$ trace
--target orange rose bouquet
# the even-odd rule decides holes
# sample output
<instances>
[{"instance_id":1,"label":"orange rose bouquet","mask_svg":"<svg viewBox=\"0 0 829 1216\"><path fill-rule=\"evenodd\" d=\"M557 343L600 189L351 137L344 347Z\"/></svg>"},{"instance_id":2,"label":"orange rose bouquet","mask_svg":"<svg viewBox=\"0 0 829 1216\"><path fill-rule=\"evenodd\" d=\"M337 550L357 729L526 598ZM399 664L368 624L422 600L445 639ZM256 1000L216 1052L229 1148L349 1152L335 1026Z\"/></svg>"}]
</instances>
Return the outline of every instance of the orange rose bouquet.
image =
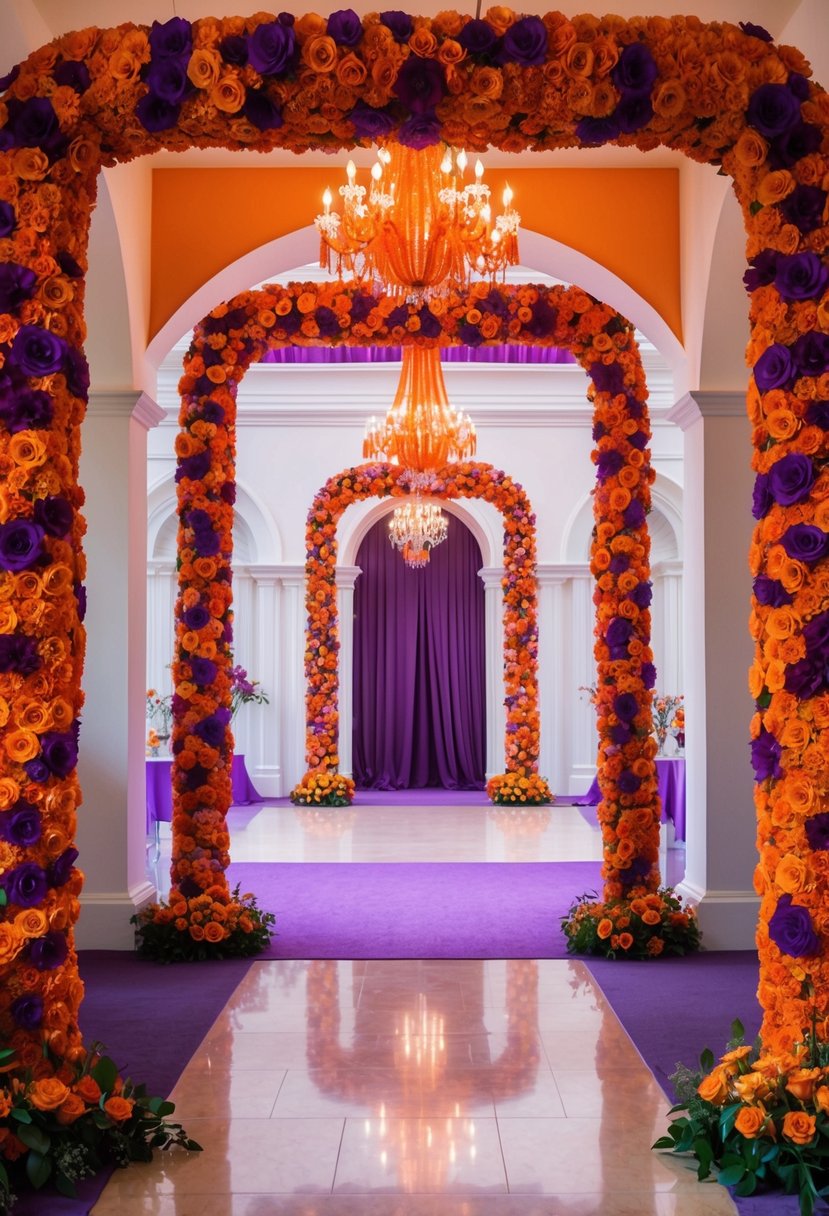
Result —
<instances>
[{"instance_id":1,"label":"orange rose bouquet","mask_svg":"<svg viewBox=\"0 0 829 1216\"><path fill-rule=\"evenodd\" d=\"M533 772L526 772L523 767L491 778L486 787L487 795L494 804L500 806L540 806L550 804L555 800L546 780Z\"/></svg>"},{"instance_id":2,"label":"orange rose bouquet","mask_svg":"<svg viewBox=\"0 0 829 1216\"><path fill-rule=\"evenodd\" d=\"M683 909L680 899L671 888L663 888L629 899L598 901L586 895L576 901L562 921L568 952L601 956L613 959L652 959L664 956L681 956L699 949L700 931L693 909Z\"/></svg>"},{"instance_id":3,"label":"orange rose bouquet","mask_svg":"<svg viewBox=\"0 0 829 1216\"><path fill-rule=\"evenodd\" d=\"M275 919L274 914L260 910L255 896L249 892L241 896L239 885L231 893L224 883L208 888L197 896L186 898L179 892L172 891L168 902L152 903L130 919L136 925L136 950L143 957L166 963L253 956L267 948Z\"/></svg>"}]
</instances>

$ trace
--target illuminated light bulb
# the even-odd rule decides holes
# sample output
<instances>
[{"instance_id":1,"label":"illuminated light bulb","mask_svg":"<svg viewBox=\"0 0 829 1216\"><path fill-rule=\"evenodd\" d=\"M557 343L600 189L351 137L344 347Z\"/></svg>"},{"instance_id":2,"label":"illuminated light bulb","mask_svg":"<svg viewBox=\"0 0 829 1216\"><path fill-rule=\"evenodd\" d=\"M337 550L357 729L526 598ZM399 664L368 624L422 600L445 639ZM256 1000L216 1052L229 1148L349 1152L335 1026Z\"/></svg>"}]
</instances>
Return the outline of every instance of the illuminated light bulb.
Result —
<instances>
[{"instance_id":1,"label":"illuminated light bulb","mask_svg":"<svg viewBox=\"0 0 829 1216\"><path fill-rule=\"evenodd\" d=\"M489 224L491 220L491 209L488 203L482 207L481 212L481 217L486 224Z\"/></svg>"},{"instance_id":2,"label":"illuminated light bulb","mask_svg":"<svg viewBox=\"0 0 829 1216\"><path fill-rule=\"evenodd\" d=\"M441 172L445 174L451 173L452 169L452 163L451 152L447 149L440 166Z\"/></svg>"},{"instance_id":3,"label":"illuminated light bulb","mask_svg":"<svg viewBox=\"0 0 829 1216\"><path fill-rule=\"evenodd\" d=\"M382 176L383 170L382 164L378 161L372 166L371 173L372 178L375 182L379 182Z\"/></svg>"},{"instance_id":4,"label":"illuminated light bulb","mask_svg":"<svg viewBox=\"0 0 829 1216\"><path fill-rule=\"evenodd\" d=\"M462 149L456 156L456 165L461 174L464 174L468 161L465 150Z\"/></svg>"},{"instance_id":5,"label":"illuminated light bulb","mask_svg":"<svg viewBox=\"0 0 829 1216\"><path fill-rule=\"evenodd\" d=\"M508 184L506 184L502 196L503 206L508 209L511 204L513 196L513 192Z\"/></svg>"},{"instance_id":6,"label":"illuminated light bulb","mask_svg":"<svg viewBox=\"0 0 829 1216\"><path fill-rule=\"evenodd\" d=\"M353 185L356 175L356 167L353 160L349 160L346 167L347 176L350 185Z\"/></svg>"},{"instance_id":7,"label":"illuminated light bulb","mask_svg":"<svg viewBox=\"0 0 829 1216\"><path fill-rule=\"evenodd\" d=\"M330 208L332 200L332 195L330 189L326 188L323 194L323 202L326 215L330 213Z\"/></svg>"},{"instance_id":8,"label":"illuminated light bulb","mask_svg":"<svg viewBox=\"0 0 829 1216\"><path fill-rule=\"evenodd\" d=\"M475 176L477 181L480 182L483 176L484 171L484 167L480 159L477 158L475 166Z\"/></svg>"}]
</instances>

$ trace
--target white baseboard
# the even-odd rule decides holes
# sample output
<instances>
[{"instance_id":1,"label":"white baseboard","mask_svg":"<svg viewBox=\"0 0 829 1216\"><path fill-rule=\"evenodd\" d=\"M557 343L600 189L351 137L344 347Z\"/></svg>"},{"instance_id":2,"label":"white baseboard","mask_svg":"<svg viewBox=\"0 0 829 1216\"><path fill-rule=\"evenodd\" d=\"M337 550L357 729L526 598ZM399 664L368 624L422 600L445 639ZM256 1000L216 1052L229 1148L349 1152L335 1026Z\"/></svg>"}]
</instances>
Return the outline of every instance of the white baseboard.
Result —
<instances>
[{"instance_id":1,"label":"white baseboard","mask_svg":"<svg viewBox=\"0 0 829 1216\"><path fill-rule=\"evenodd\" d=\"M251 780L260 794L267 798L279 798L283 796L283 779L281 766L256 766L251 776Z\"/></svg>"},{"instance_id":2,"label":"white baseboard","mask_svg":"<svg viewBox=\"0 0 829 1216\"><path fill-rule=\"evenodd\" d=\"M80 915L75 927L74 937L77 949L104 949L129 951L135 949L135 927L130 924L130 918L143 906L157 898L156 888L148 881L144 881L127 892L98 892L82 894Z\"/></svg>"},{"instance_id":3,"label":"white baseboard","mask_svg":"<svg viewBox=\"0 0 829 1216\"><path fill-rule=\"evenodd\" d=\"M675 887L678 894L687 902L695 904L702 934L702 947L707 950L756 950L756 932L759 915L760 901L755 891L705 891L685 879Z\"/></svg>"}]
</instances>

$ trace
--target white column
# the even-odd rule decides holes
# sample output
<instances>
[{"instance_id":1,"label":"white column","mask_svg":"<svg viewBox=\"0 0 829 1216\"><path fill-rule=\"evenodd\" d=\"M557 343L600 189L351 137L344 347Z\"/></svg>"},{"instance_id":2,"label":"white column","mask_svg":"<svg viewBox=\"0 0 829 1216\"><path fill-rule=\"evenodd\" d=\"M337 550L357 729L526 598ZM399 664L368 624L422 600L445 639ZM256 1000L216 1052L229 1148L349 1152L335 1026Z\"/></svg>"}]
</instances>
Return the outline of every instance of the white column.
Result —
<instances>
[{"instance_id":1,"label":"white column","mask_svg":"<svg viewBox=\"0 0 829 1216\"><path fill-rule=\"evenodd\" d=\"M486 779L504 772L506 715L503 670L503 597L502 580L504 575L503 566L483 567L478 573L484 584L485 592L485 667L486 689Z\"/></svg>"},{"instance_id":2,"label":"white column","mask_svg":"<svg viewBox=\"0 0 829 1216\"><path fill-rule=\"evenodd\" d=\"M153 687L163 696L172 692L172 674L170 668L173 657L175 631L174 626L174 608L177 591L175 563L169 560L157 559L147 559L147 656L146 679L147 688Z\"/></svg>"},{"instance_id":3,"label":"white column","mask_svg":"<svg viewBox=\"0 0 829 1216\"><path fill-rule=\"evenodd\" d=\"M580 719L578 685L589 681L578 678L591 654L589 645L586 654L575 652L571 604L574 579L589 583L589 568L583 564L540 564L537 568L539 611L539 688L541 723L540 773L547 778L554 793L568 793L570 788L571 758L571 726Z\"/></svg>"},{"instance_id":4,"label":"white column","mask_svg":"<svg viewBox=\"0 0 829 1216\"><path fill-rule=\"evenodd\" d=\"M247 572L253 584L252 608L253 628L252 653L255 657L255 669L251 676L259 680L269 699L268 704L248 706L248 737L251 747L247 763L255 786L264 796L281 797L286 793L283 780L282 723L284 699L280 638L280 566L248 566Z\"/></svg>"},{"instance_id":5,"label":"white column","mask_svg":"<svg viewBox=\"0 0 829 1216\"><path fill-rule=\"evenodd\" d=\"M237 565L233 571L233 637L232 648L235 665L239 665L247 672L250 679L260 681L266 689L260 669L256 643L256 627L254 601L255 586L246 565ZM233 723L235 753L245 754L248 771L253 772L260 755L253 715L262 707L241 705Z\"/></svg>"},{"instance_id":6,"label":"white column","mask_svg":"<svg viewBox=\"0 0 829 1216\"><path fill-rule=\"evenodd\" d=\"M652 609L652 646L657 673L657 688L660 693L674 695L684 693L683 618L683 576L684 564L680 559L658 562L652 569L653 594Z\"/></svg>"},{"instance_id":7,"label":"white column","mask_svg":"<svg viewBox=\"0 0 829 1216\"><path fill-rule=\"evenodd\" d=\"M132 392L92 393L83 432L80 480L86 494L88 611L86 621L89 637L84 676L86 699L82 720L79 775L84 797L78 832L79 861L86 876L76 937L81 948L131 949L135 931L128 921L135 910L156 895L145 874L146 823L145 756L147 511L146 486L147 432L166 415L149 397Z\"/></svg>"},{"instance_id":8,"label":"white column","mask_svg":"<svg viewBox=\"0 0 829 1216\"><path fill-rule=\"evenodd\" d=\"M753 651L747 624L752 586L747 561L752 529L750 509L753 477L750 465L751 433L742 392L695 392L684 397L667 416L683 429L685 444L685 572L684 585L687 802L687 858L685 879L679 893L698 904L705 945L710 949L753 949L759 902L751 885L756 857L753 776L750 764L749 724L753 709L746 682Z\"/></svg>"},{"instance_id":9,"label":"white column","mask_svg":"<svg viewBox=\"0 0 829 1216\"><path fill-rule=\"evenodd\" d=\"M336 571L337 599L339 627L339 723L338 750L340 759L339 771L346 776L352 776L353 691L353 629L354 613L353 604L355 583L362 571L359 566L337 566Z\"/></svg>"},{"instance_id":10,"label":"white column","mask_svg":"<svg viewBox=\"0 0 829 1216\"><path fill-rule=\"evenodd\" d=\"M280 682L282 787L286 794L293 788L305 773L305 683L304 664L306 621L305 596L306 573L304 565L285 565L276 568L278 580L281 585Z\"/></svg>"},{"instance_id":11,"label":"white column","mask_svg":"<svg viewBox=\"0 0 829 1216\"><path fill-rule=\"evenodd\" d=\"M593 686L596 679L596 669L593 651L595 612L593 597L594 582L588 567L584 566L580 574L572 578L570 589L570 617L568 635L560 641L562 645L570 649L569 691L573 713L570 741L570 756L569 791L573 793L585 793L595 776L598 745L595 710L586 693L579 694L579 688Z\"/></svg>"}]
</instances>

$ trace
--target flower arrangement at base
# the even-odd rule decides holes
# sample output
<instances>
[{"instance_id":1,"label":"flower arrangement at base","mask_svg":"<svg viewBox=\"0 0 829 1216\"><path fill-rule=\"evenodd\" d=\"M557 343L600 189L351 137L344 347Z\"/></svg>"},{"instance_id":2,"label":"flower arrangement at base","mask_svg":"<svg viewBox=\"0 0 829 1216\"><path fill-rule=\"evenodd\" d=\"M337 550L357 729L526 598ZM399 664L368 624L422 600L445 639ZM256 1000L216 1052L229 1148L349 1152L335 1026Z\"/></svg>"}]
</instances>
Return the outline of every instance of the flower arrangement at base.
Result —
<instances>
[{"instance_id":1,"label":"flower arrangement at base","mask_svg":"<svg viewBox=\"0 0 829 1216\"><path fill-rule=\"evenodd\" d=\"M65 1063L54 1075L40 1075L37 1068L2 1079L0 1090L0 1216L5 1216L13 1210L17 1194L31 1187L39 1191L47 1186L72 1199L76 1196L76 1183L111 1165L123 1167L134 1161L150 1161L155 1149L167 1149L177 1144L189 1151L201 1151L201 1146L188 1137L181 1125L167 1121L175 1109L174 1104L159 1097L148 1097L145 1087L120 1078L117 1067L97 1042L74 1064ZM14 1048L0 1048L0 1073L15 1068Z\"/></svg>"},{"instance_id":2,"label":"flower arrangement at base","mask_svg":"<svg viewBox=\"0 0 829 1216\"><path fill-rule=\"evenodd\" d=\"M229 895L220 884L189 899L175 889L171 891L169 901L150 904L130 919L136 926L136 948L140 957L166 963L249 957L262 952L269 944L275 918L273 914L259 909L255 895L248 893L241 895L238 884Z\"/></svg>"},{"instance_id":3,"label":"flower arrangement at base","mask_svg":"<svg viewBox=\"0 0 829 1216\"><path fill-rule=\"evenodd\" d=\"M290 795L291 802L300 806L348 807L353 803L355 792L355 784L352 779L339 773L317 772L311 771L306 773Z\"/></svg>"},{"instance_id":4,"label":"flower arrangement at base","mask_svg":"<svg viewBox=\"0 0 829 1216\"><path fill-rule=\"evenodd\" d=\"M653 1148L692 1154L699 1160L698 1177L705 1180L715 1168L718 1181L742 1197L772 1188L798 1194L801 1216L812 1216L817 1201L829 1194L829 1044L817 1039L815 1024L790 1051L778 1054L744 1044L743 1026L735 1020L729 1049L716 1064L710 1049L702 1053L698 1073L681 1066L671 1078L679 1100L670 1113L687 1112L672 1122L666 1135L655 1142Z\"/></svg>"},{"instance_id":5,"label":"flower arrangement at base","mask_svg":"<svg viewBox=\"0 0 829 1216\"><path fill-rule=\"evenodd\" d=\"M681 956L697 950L700 944L700 932L694 908L682 907L682 902L671 887L634 897L605 902L587 894L578 898L562 921L569 953L599 955L613 959L651 959L663 956Z\"/></svg>"},{"instance_id":6,"label":"flower arrangement at base","mask_svg":"<svg viewBox=\"0 0 829 1216\"><path fill-rule=\"evenodd\" d=\"M511 806L515 805L536 806L549 805L555 800L546 780L534 772L520 768L493 776L487 783L486 792L492 803L499 806Z\"/></svg>"}]
</instances>

